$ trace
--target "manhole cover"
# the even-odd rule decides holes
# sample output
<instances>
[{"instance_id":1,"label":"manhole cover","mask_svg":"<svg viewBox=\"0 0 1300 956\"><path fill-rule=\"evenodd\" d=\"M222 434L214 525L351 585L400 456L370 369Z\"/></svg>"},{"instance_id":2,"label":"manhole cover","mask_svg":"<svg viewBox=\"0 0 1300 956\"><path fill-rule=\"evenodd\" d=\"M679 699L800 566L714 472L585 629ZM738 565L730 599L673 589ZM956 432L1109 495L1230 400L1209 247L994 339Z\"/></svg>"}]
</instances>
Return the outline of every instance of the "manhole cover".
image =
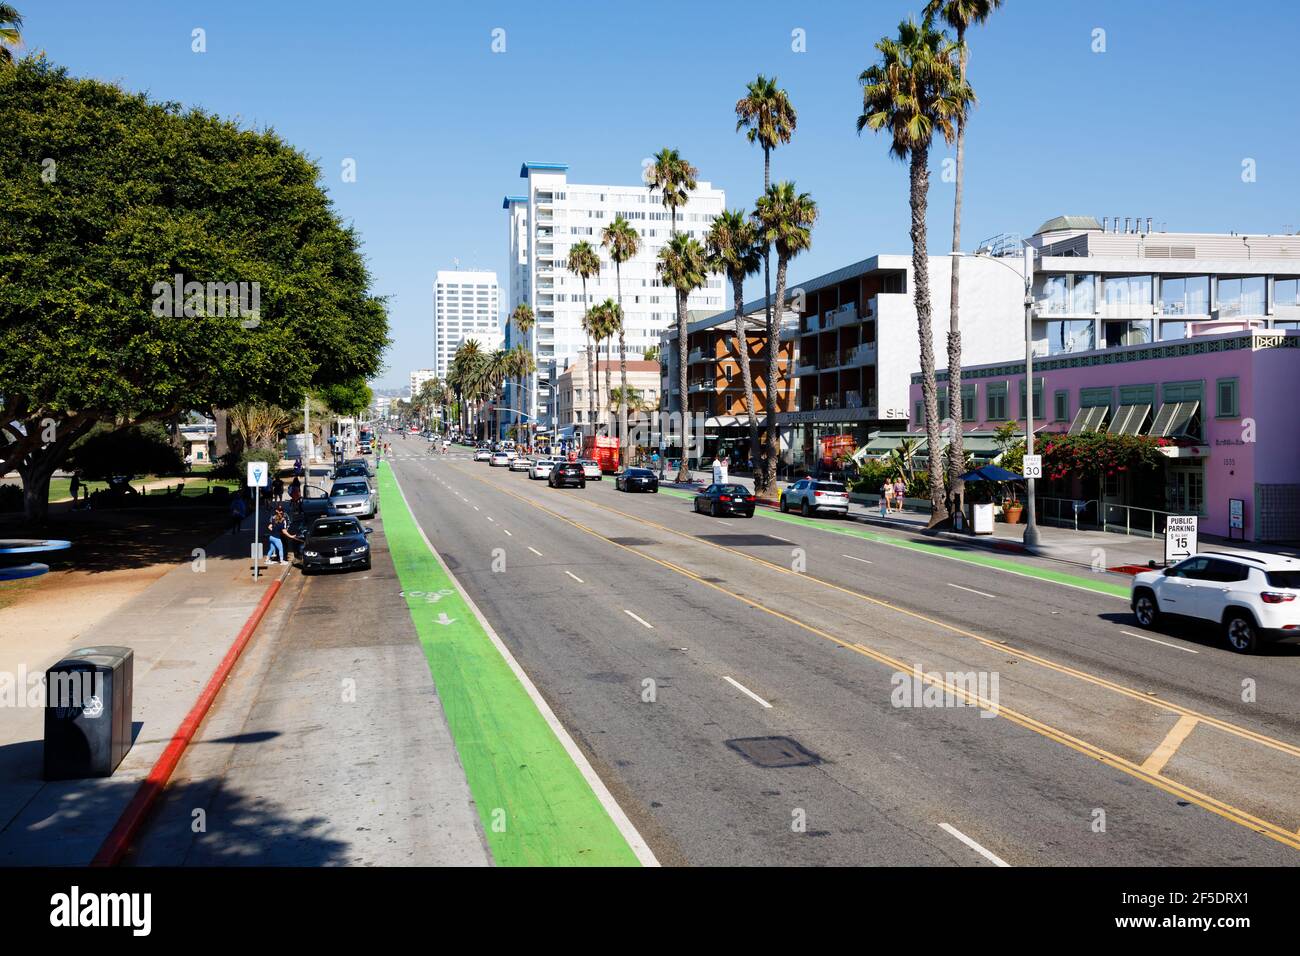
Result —
<instances>
[{"instance_id":1,"label":"manhole cover","mask_svg":"<svg viewBox=\"0 0 1300 956\"><path fill-rule=\"evenodd\" d=\"M705 541L726 546L737 547L755 547L774 546L787 547L792 546L792 542L767 535L757 534L719 534L717 535L698 535L697 537Z\"/></svg>"},{"instance_id":2,"label":"manhole cover","mask_svg":"<svg viewBox=\"0 0 1300 956\"><path fill-rule=\"evenodd\" d=\"M608 540L616 544L627 546L645 546L660 543L652 539L636 537L611 537Z\"/></svg>"},{"instance_id":3,"label":"manhole cover","mask_svg":"<svg viewBox=\"0 0 1300 956\"><path fill-rule=\"evenodd\" d=\"M739 754L754 765L765 768L778 768L816 765L821 763L821 757L809 751L796 741L783 735L770 737L740 738L725 741L726 746Z\"/></svg>"}]
</instances>

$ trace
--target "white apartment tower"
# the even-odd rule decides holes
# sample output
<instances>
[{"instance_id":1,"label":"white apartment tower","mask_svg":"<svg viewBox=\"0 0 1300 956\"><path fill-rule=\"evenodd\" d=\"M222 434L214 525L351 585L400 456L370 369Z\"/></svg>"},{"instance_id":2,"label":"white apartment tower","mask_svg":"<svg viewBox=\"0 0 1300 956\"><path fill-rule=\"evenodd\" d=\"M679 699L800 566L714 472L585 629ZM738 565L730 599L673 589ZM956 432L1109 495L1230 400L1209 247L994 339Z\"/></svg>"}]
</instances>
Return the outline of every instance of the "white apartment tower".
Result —
<instances>
[{"instance_id":1,"label":"white apartment tower","mask_svg":"<svg viewBox=\"0 0 1300 956\"><path fill-rule=\"evenodd\" d=\"M471 338L477 339L485 350L500 346L500 290L496 273L491 271L440 270L436 274L434 296L434 327L435 349L434 372L444 379L460 341Z\"/></svg>"},{"instance_id":2,"label":"white apartment tower","mask_svg":"<svg viewBox=\"0 0 1300 956\"><path fill-rule=\"evenodd\" d=\"M528 341L535 354L541 382L551 382L587 346L581 320L585 310L581 280L566 269L569 246L585 240L601 255L601 275L587 281L587 295L592 304L617 296L615 267L600 243L602 230L621 215L641 236L641 248L635 259L622 265L622 289L628 359L640 359L647 348L658 344L660 333L676 320L675 292L659 282L656 269L658 252L670 239L670 215L657 192L644 185L588 185L568 182L566 164L524 162L519 176L528 182L525 194L506 196L502 205L509 217L509 267L507 312L524 302L532 307L537 323ZM725 192L701 181L687 204L677 209L676 230L703 241L713 218L725 209ZM708 284L690 295L687 308L716 311L724 307L725 290L720 276L710 276ZM533 414L542 427L553 427L553 405L545 388L538 393ZM523 340L517 328L507 320L507 340L510 345ZM507 405L518 408L533 404L527 396L511 396Z\"/></svg>"}]
</instances>

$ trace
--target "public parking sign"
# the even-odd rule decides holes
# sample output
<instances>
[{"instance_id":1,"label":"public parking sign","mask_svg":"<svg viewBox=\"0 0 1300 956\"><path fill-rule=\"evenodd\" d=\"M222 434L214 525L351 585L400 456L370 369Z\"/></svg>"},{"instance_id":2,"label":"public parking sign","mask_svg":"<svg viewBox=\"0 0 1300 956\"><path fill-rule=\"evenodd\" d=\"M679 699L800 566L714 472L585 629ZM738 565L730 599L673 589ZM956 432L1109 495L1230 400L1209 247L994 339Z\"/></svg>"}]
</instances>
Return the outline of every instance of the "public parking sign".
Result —
<instances>
[{"instance_id":1,"label":"public parking sign","mask_svg":"<svg viewBox=\"0 0 1300 956\"><path fill-rule=\"evenodd\" d=\"M266 462L256 461L251 461L247 463L247 487L266 487L269 482L269 475L270 467Z\"/></svg>"},{"instance_id":2,"label":"public parking sign","mask_svg":"<svg viewBox=\"0 0 1300 956\"><path fill-rule=\"evenodd\" d=\"M1042 478L1042 456L1038 454L1032 455L1023 455L1022 468L1023 477L1027 479L1038 479Z\"/></svg>"},{"instance_id":3,"label":"public parking sign","mask_svg":"<svg viewBox=\"0 0 1300 956\"><path fill-rule=\"evenodd\" d=\"M1198 548L1197 539L1198 518L1194 515L1170 515L1166 518L1165 541L1165 561L1167 565L1181 561L1196 553Z\"/></svg>"}]
</instances>

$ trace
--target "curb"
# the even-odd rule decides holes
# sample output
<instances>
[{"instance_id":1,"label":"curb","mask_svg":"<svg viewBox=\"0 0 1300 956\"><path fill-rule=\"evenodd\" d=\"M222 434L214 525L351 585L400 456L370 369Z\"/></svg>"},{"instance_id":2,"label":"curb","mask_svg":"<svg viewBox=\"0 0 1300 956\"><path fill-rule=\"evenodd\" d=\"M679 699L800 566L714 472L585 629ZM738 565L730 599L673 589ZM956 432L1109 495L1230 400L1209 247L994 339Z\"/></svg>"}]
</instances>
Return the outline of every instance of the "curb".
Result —
<instances>
[{"instance_id":1,"label":"curb","mask_svg":"<svg viewBox=\"0 0 1300 956\"><path fill-rule=\"evenodd\" d=\"M288 572L287 567L284 573L270 584L205 686L198 699L173 734L171 740L120 816L89 865L93 867L113 867L119 864L164 790L173 772L239 658L262 620Z\"/></svg>"}]
</instances>

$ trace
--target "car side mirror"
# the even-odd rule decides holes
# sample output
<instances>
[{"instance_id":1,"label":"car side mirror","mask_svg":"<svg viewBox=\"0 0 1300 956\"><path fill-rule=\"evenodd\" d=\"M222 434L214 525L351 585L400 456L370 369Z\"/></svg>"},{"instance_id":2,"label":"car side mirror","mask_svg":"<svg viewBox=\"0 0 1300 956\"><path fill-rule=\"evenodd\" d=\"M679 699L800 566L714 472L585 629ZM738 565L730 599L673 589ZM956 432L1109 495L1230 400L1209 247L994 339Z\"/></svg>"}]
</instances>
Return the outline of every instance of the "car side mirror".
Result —
<instances>
[{"instance_id":1,"label":"car side mirror","mask_svg":"<svg viewBox=\"0 0 1300 956\"><path fill-rule=\"evenodd\" d=\"M371 527L364 527L364 534L369 535L373 533L374 529Z\"/></svg>"},{"instance_id":2,"label":"car side mirror","mask_svg":"<svg viewBox=\"0 0 1300 956\"><path fill-rule=\"evenodd\" d=\"M1176 576L1175 568L1166 568L1163 572L1163 576Z\"/></svg>"}]
</instances>

